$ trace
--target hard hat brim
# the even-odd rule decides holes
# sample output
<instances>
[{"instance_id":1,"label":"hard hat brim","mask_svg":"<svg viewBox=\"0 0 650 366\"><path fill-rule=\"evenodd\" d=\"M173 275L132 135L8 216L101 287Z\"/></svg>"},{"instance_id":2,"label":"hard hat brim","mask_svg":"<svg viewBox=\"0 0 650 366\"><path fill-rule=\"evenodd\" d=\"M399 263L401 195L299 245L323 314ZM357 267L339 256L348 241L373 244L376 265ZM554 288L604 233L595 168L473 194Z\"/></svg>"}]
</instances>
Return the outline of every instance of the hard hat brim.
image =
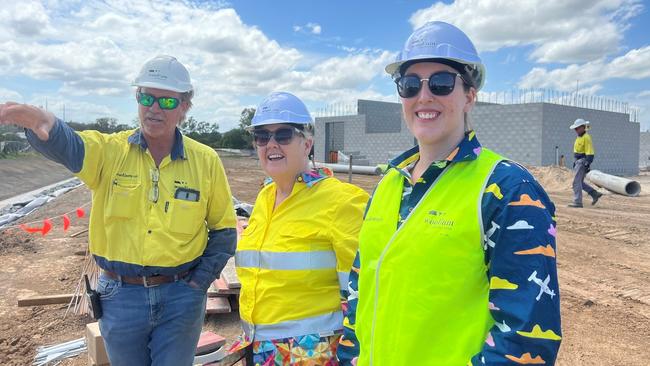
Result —
<instances>
[{"instance_id":1,"label":"hard hat brim","mask_svg":"<svg viewBox=\"0 0 650 366\"><path fill-rule=\"evenodd\" d=\"M575 123L570 126L569 129L572 130L573 130L581 126L586 126L590 125L589 121L586 121L581 123L575 124Z\"/></svg>"},{"instance_id":2,"label":"hard hat brim","mask_svg":"<svg viewBox=\"0 0 650 366\"><path fill-rule=\"evenodd\" d=\"M251 131L256 127L274 124L285 124L304 125L308 125L313 124L313 121L305 122L299 122L289 121L278 119L268 119L261 122L256 123L246 127L245 130L250 131Z\"/></svg>"},{"instance_id":3,"label":"hard hat brim","mask_svg":"<svg viewBox=\"0 0 650 366\"><path fill-rule=\"evenodd\" d=\"M149 88L153 88L157 89L166 90L172 91L180 93L185 93L193 90L192 88L186 89L188 88L175 88L165 84L153 82L139 82L135 83L135 81L132 85L132 86Z\"/></svg>"}]
</instances>

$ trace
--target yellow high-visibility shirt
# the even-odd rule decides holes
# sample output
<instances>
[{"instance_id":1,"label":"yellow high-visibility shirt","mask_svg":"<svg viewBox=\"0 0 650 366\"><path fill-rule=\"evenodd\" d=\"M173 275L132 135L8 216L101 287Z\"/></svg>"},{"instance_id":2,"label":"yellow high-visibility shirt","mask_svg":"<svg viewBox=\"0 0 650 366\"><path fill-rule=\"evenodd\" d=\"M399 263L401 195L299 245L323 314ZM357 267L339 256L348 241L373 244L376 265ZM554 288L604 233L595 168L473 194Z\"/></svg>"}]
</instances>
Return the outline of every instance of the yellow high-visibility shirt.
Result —
<instances>
[{"instance_id":1,"label":"yellow high-visibility shirt","mask_svg":"<svg viewBox=\"0 0 650 366\"><path fill-rule=\"evenodd\" d=\"M140 139L139 131L125 131L113 134L105 134L94 131L83 131L78 133L84 144L84 156L82 170L76 174L93 192L89 231L91 254L101 257L103 263L122 263L139 266L176 267L189 262L201 256L206 247L208 231L235 227L236 222L230 190L221 161L214 150L178 133L176 139L182 138L182 150L179 158L172 160L169 156L165 157L157 168L149 151L132 139Z\"/></svg>"},{"instance_id":2,"label":"yellow high-visibility shirt","mask_svg":"<svg viewBox=\"0 0 650 366\"><path fill-rule=\"evenodd\" d=\"M574 153L580 154L591 155L595 154L593 146L591 137L588 133L584 133L582 136L578 136L575 141L574 146Z\"/></svg>"}]
</instances>

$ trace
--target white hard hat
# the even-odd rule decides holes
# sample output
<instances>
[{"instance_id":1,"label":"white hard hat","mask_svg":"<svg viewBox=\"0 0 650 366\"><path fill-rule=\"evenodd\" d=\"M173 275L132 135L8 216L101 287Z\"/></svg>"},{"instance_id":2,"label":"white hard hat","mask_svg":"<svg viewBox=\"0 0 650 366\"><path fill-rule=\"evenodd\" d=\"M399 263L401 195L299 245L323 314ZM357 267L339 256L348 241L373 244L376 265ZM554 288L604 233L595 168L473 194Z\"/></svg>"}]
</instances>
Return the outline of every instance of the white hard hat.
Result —
<instances>
[{"instance_id":1,"label":"white hard hat","mask_svg":"<svg viewBox=\"0 0 650 366\"><path fill-rule=\"evenodd\" d=\"M466 77L470 78L473 85L478 91L484 85L486 72L485 67L474 45L465 33L451 24L439 21L435 21L427 23L413 32L406 42L403 49L397 56L396 60L385 67L385 71L395 79L399 77L405 66L413 63L425 61L433 61L450 65Z\"/></svg>"},{"instance_id":2,"label":"white hard hat","mask_svg":"<svg viewBox=\"0 0 650 366\"><path fill-rule=\"evenodd\" d=\"M159 55L146 62L142 67L139 74L132 83L133 86L154 88L173 91L181 93L189 92L193 90L188 70L174 57L165 55Z\"/></svg>"},{"instance_id":3,"label":"white hard hat","mask_svg":"<svg viewBox=\"0 0 650 366\"><path fill-rule=\"evenodd\" d=\"M589 126L590 122L585 120L581 118L577 118L569 128L571 129L575 129L581 126Z\"/></svg>"}]
</instances>

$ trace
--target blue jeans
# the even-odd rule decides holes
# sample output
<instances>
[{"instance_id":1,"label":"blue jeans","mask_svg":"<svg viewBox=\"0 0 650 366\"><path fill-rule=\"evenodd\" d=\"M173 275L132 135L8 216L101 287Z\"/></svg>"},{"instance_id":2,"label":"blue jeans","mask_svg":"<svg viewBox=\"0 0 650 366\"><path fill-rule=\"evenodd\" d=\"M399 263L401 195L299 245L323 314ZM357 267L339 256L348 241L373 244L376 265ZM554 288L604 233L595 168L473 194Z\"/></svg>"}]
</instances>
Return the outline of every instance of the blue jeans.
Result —
<instances>
[{"instance_id":1,"label":"blue jeans","mask_svg":"<svg viewBox=\"0 0 650 366\"><path fill-rule=\"evenodd\" d=\"M166 365L175 366L192 365L204 318L206 301L206 291L192 287L184 280L147 288L143 286L128 284L101 275L97 288L100 295L103 314L99 322L100 330L103 337L111 366L131 366Z\"/></svg>"}]
</instances>

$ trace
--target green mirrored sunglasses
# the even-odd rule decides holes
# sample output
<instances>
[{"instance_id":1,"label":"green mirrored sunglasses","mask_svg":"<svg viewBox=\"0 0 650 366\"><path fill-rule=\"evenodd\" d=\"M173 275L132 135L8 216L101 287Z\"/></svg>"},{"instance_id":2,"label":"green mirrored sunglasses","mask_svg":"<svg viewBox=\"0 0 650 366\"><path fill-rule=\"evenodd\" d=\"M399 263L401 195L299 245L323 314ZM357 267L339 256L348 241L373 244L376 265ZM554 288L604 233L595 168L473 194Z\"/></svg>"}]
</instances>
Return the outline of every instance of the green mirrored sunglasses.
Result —
<instances>
[{"instance_id":1,"label":"green mirrored sunglasses","mask_svg":"<svg viewBox=\"0 0 650 366\"><path fill-rule=\"evenodd\" d=\"M137 92L137 100L139 104L146 107L150 107L157 101L160 108L164 110L172 110L178 107L181 101L177 98L171 97L156 97L150 94L142 92Z\"/></svg>"}]
</instances>

